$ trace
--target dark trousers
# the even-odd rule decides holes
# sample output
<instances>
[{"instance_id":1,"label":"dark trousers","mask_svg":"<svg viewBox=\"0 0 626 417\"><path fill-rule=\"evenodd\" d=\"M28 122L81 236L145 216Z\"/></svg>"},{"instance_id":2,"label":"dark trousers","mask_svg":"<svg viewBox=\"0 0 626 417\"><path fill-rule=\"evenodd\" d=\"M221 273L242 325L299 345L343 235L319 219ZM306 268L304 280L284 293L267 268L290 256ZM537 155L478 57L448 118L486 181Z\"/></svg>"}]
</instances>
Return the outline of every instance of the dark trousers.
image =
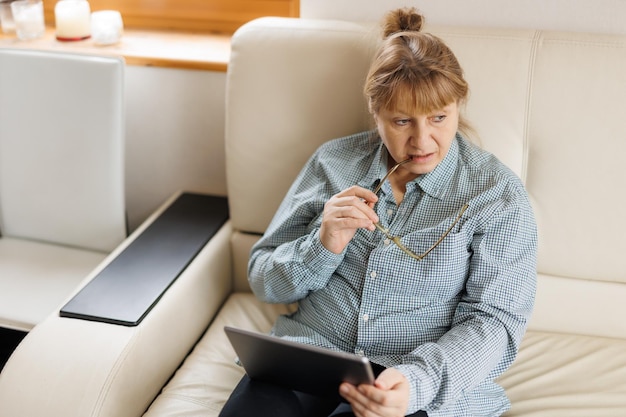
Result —
<instances>
[{"instance_id":1,"label":"dark trousers","mask_svg":"<svg viewBox=\"0 0 626 417\"><path fill-rule=\"evenodd\" d=\"M234 390L221 412L219 417L347 417L355 417L349 404L345 402L339 394L329 397L322 397L295 391L272 384L254 380L245 375ZM424 411L419 411L407 417L428 417ZM381 369L375 369L375 374L380 373Z\"/></svg>"}]
</instances>

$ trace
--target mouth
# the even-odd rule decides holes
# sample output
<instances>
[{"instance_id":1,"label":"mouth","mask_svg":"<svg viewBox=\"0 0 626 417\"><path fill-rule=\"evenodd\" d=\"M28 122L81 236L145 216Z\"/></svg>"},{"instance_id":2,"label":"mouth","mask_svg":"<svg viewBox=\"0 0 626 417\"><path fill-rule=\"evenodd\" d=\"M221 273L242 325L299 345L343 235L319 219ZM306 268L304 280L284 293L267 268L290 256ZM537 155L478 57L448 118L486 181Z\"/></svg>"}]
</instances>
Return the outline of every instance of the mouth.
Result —
<instances>
[{"instance_id":1,"label":"mouth","mask_svg":"<svg viewBox=\"0 0 626 417\"><path fill-rule=\"evenodd\" d=\"M431 159L434 154L432 153L427 153L429 154L415 155L410 155L408 159L409 160L414 163L422 163L427 162Z\"/></svg>"}]
</instances>

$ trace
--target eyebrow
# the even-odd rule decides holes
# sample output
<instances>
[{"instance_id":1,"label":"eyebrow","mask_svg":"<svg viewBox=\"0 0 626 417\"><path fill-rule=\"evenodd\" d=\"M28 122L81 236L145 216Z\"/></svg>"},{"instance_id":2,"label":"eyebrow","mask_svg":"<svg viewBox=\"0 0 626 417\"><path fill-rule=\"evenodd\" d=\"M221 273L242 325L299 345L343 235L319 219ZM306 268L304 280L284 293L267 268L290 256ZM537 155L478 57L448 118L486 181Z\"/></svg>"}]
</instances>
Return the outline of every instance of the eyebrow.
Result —
<instances>
[{"instance_id":1,"label":"eyebrow","mask_svg":"<svg viewBox=\"0 0 626 417\"><path fill-rule=\"evenodd\" d=\"M400 115L404 118L413 118L415 115L410 112L406 111L402 109L387 109L387 111L391 113L395 116ZM434 109L425 113L418 113L423 115L428 116L434 115L442 112L448 114L453 110L450 108L451 104L440 109Z\"/></svg>"}]
</instances>

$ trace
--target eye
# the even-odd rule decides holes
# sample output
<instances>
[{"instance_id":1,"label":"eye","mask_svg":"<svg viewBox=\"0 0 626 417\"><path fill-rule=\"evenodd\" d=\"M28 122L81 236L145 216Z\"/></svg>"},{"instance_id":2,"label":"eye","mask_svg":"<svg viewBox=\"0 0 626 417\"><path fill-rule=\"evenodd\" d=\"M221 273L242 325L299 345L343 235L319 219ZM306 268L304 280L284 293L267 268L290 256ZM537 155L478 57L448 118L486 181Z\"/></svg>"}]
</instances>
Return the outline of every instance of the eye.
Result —
<instances>
[{"instance_id":1,"label":"eye","mask_svg":"<svg viewBox=\"0 0 626 417\"><path fill-rule=\"evenodd\" d=\"M431 120L436 123L440 123L444 121L445 120L447 116L445 115L436 115L432 117Z\"/></svg>"},{"instance_id":2,"label":"eye","mask_svg":"<svg viewBox=\"0 0 626 417\"><path fill-rule=\"evenodd\" d=\"M411 121L412 120L406 118L404 119L397 119L395 120L395 124L399 126L407 126Z\"/></svg>"}]
</instances>

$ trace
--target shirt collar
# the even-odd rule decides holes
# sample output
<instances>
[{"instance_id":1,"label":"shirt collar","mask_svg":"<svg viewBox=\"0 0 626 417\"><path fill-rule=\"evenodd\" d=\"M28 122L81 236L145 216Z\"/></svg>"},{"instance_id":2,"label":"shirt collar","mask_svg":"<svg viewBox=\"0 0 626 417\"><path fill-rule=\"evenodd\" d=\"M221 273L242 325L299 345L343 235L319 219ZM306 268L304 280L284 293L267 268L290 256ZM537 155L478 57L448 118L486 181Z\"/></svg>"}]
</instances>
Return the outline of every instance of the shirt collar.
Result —
<instances>
[{"instance_id":1,"label":"shirt collar","mask_svg":"<svg viewBox=\"0 0 626 417\"><path fill-rule=\"evenodd\" d=\"M425 193L433 197L442 200L450 184L450 180L456 169L459 152L458 140L460 139L458 133L451 145L446 157L436 166L434 170L413 180ZM372 190L377 186L379 181L385 176L387 169L388 152L381 139L380 140L368 171L364 178L359 181L358 186Z\"/></svg>"}]
</instances>

